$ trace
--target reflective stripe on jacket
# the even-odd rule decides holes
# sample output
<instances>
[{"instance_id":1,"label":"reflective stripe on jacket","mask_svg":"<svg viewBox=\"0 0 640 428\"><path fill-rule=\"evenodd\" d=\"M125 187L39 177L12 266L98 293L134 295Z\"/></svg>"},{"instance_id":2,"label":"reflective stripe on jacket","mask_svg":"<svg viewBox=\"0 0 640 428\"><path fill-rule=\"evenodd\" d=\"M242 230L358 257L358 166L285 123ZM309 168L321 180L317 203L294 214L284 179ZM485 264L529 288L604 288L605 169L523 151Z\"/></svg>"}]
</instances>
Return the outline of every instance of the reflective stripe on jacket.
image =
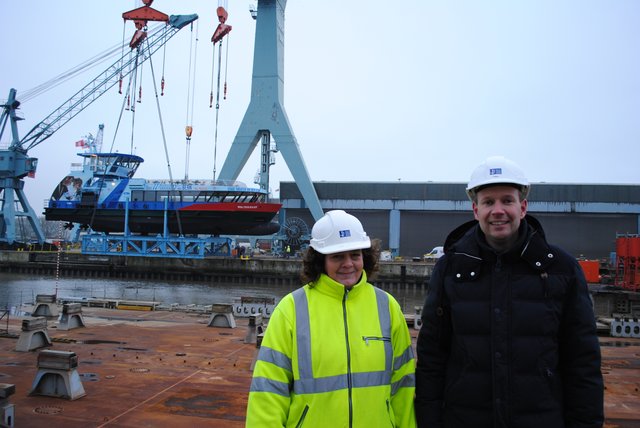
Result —
<instances>
[{"instance_id":1,"label":"reflective stripe on jacket","mask_svg":"<svg viewBox=\"0 0 640 428\"><path fill-rule=\"evenodd\" d=\"M392 296L368 283L364 271L361 280L349 291L323 273L317 282L308 284L284 297L271 316L254 370L247 412L247 427L415 427L415 419L413 407L415 366L410 334L400 306Z\"/></svg>"}]
</instances>

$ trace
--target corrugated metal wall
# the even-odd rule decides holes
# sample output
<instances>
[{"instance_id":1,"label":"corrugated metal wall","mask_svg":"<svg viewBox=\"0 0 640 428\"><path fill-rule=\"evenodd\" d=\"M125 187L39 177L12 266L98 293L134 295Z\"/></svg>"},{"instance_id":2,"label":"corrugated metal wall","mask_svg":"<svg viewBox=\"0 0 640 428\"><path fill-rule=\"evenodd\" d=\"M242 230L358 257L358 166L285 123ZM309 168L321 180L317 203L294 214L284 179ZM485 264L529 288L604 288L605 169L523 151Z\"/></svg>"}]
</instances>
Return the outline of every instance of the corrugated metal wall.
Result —
<instances>
[{"instance_id":1,"label":"corrugated metal wall","mask_svg":"<svg viewBox=\"0 0 640 428\"><path fill-rule=\"evenodd\" d=\"M400 209L400 255L406 257L421 256L437 245L442 245L449 232L462 223L474 219L464 192L465 185L458 183L326 183L314 183L324 210L341 208L357 216L362 222L368 234L372 237L382 239L383 248L389 247L389 210L401 200L407 205L412 201L448 201L456 208L448 211L409 209ZM624 185L607 185L547 184L534 184L530 199L530 214L540 220L551 243L558 245L577 257L605 259L615 250L616 234L638 234L640 219L640 186ZM303 201L295 183L283 181L280 185L281 200L286 208L287 217L301 217L311 228L314 221ZM587 206L594 212L576 212L575 206L582 207Z\"/></svg>"}]
</instances>

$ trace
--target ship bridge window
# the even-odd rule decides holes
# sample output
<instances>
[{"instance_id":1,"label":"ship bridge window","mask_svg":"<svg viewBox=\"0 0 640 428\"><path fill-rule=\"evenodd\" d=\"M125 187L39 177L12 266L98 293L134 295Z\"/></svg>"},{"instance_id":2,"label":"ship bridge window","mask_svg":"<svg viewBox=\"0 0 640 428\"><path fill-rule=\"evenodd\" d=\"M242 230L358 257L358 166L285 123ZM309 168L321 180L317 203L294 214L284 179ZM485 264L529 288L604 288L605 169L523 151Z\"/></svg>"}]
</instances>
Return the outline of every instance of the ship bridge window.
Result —
<instances>
[{"instance_id":1,"label":"ship bridge window","mask_svg":"<svg viewBox=\"0 0 640 428\"><path fill-rule=\"evenodd\" d=\"M143 191L143 197L137 199L147 202L151 202L156 201L156 192L154 191Z\"/></svg>"},{"instance_id":2,"label":"ship bridge window","mask_svg":"<svg viewBox=\"0 0 640 428\"><path fill-rule=\"evenodd\" d=\"M198 192L195 197L193 201L198 202L204 203L202 202L211 202L214 195L212 192Z\"/></svg>"},{"instance_id":3,"label":"ship bridge window","mask_svg":"<svg viewBox=\"0 0 640 428\"><path fill-rule=\"evenodd\" d=\"M184 202L193 202L196 200L197 196L197 192L187 191L183 191L185 192L181 192L181 200Z\"/></svg>"},{"instance_id":4,"label":"ship bridge window","mask_svg":"<svg viewBox=\"0 0 640 428\"><path fill-rule=\"evenodd\" d=\"M223 202L233 203L238 202L238 195L230 193L226 193L222 198Z\"/></svg>"},{"instance_id":5,"label":"ship bridge window","mask_svg":"<svg viewBox=\"0 0 640 428\"><path fill-rule=\"evenodd\" d=\"M214 192L203 192L201 193L202 201L205 202L217 202L221 201L221 198L219 194Z\"/></svg>"},{"instance_id":6,"label":"ship bridge window","mask_svg":"<svg viewBox=\"0 0 640 428\"><path fill-rule=\"evenodd\" d=\"M138 190L137 191L133 190L131 196L133 201L142 201L143 199L143 193L145 192Z\"/></svg>"},{"instance_id":7,"label":"ship bridge window","mask_svg":"<svg viewBox=\"0 0 640 428\"><path fill-rule=\"evenodd\" d=\"M259 195L254 193L240 192L229 192L224 194L219 195L219 200L224 202L233 203L246 203L255 202L259 199Z\"/></svg>"}]
</instances>

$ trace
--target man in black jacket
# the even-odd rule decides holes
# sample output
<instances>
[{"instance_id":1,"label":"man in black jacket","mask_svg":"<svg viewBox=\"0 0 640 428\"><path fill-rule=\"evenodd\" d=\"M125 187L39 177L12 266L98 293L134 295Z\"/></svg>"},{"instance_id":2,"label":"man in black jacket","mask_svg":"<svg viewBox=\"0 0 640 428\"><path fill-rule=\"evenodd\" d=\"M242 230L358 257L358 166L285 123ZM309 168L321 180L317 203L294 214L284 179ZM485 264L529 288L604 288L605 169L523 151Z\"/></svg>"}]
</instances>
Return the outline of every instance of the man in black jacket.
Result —
<instances>
[{"instance_id":1,"label":"man in black jacket","mask_svg":"<svg viewBox=\"0 0 640 428\"><path fill-rule=\"evenodd\" d=\"M603 381L600 369L601 358L592 305L583 273L576 259L561 249L548 243L539 222L527 214L527 200L530 184L516 163L502 157L490 157L473 172L467 190L472 203L475 220L460 226L447 237L444 256L437 262L431 278L429 292L422 314L422 326L417 341L416 412L419 427L436 428L500 427L519 428L601 427L603 423Z\"/></svg>"}]
</instances>

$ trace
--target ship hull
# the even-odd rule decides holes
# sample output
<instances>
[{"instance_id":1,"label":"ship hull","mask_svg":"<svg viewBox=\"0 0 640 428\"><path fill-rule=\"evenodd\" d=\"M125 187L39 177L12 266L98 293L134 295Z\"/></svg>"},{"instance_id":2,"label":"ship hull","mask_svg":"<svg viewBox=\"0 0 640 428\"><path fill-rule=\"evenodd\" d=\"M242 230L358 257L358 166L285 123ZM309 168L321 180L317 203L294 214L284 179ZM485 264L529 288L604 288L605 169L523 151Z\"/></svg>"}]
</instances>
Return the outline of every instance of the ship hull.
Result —
<instances>
[{"instance_id":1,"label":"ship hull","mask_svg":"<svg viewBox=\"0 0 640 428\"><path fill-rule=\"evenodd\" d=\"M166 220L169 233L187 235L199 234L214 235L253 235L260 236L273 234L278 232L280 227L278 223L272 222L281 204L259 203L261 204L202 204L207 206L199 206L193 205L176 209L170 209L166 211ZM128 217L128 228L130 233L143 234L160 234L164 233L165 211L137 208L126 210L122 208L111 209L87 207L55 207L51 206L45 209L45 218L49 221L64 221L89 226L93 231L109 233L123 233L125 229L125 218Z\"/></svg>"}]
</instances>

